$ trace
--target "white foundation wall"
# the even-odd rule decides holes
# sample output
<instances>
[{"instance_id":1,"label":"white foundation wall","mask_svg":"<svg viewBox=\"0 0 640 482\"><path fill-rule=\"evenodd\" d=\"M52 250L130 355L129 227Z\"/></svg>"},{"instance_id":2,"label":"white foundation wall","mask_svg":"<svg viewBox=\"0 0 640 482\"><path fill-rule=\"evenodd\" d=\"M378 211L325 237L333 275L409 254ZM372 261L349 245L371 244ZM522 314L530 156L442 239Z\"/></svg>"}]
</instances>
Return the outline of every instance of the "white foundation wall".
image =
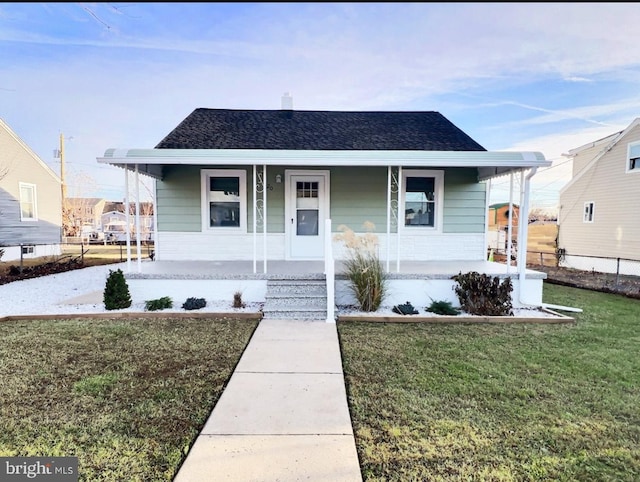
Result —
<instances>
[{"instance_id":1,"label":"white foundation wall","mask_svg":"<svg viewBox=\"0 0 640 482\"><path fill-rule=\"evenodd\" d=\"M423 309L429 306L432 301L449 301L455 307L461 306L453 288L457 285L454 280L444 279L423 280L417 279L407 280L389 280L387 295L381 305L389 307L410 302L414 307ZM531 305L538 307L542 305L542 279L525 279L522 295L520 297L520 281L512 278L513 289L512 294L512 307L517 308L525 308ZM343 306L357 305L356 299L347 280L336 280L336 306Z\"/></svg>"},{"instance_id":2,"label":"white foundation wall","mask_svg":"<svg viewBox=\"0 0 640 482\"><path fill-rule=\"evenodd\" d=\"M58 256L62 253L60 244L56 244L52 245L35 245L34 248L33 253L23 255L23 259L29 259L39 257L54 256ZM1 258L2 261L7 261L20 260L21 256L21 246L7 246L5 247L0 247L5 251ZM25 244L25 246L30 246L32 245Z\"/></svg>"},{"instance_id":3,"label":"white foundation wall","mask_svg":"<svg viewBox=\"0 0 640 482\"><path fill-rule=\"evenodd\" d=\"M485 234L454 234L430 233L421 235L413 234L401 235L399 253L397 235L390 235L388 251L386 234L377 234L379 256L381 260L386 262L388 252L390 262L395 262L399 254L402 261L463 260L486 260ZM193 232L159 232L156 250L156 259L181 261L196 260L211 261L252 260L254 253L254 238L252 234L216 234ZM286 251L285 234L267 234L267 260L287 260ZM334 259L344 259L346 252L343 242L334 240L333 245ZM260 233L255 240L258 261L264 259L264 239Z\"/></svg>"},{"instance_id":4,"label":"white foundation wall","mask_svg":"<svg viewBox=\"0 0 640 482\"><path fill-rule=\"evenodd\" d=\"M202 298L211 301L228 301L231 307L235 292L241 292L243 302L265 302L267 280L223 280L171 279L127 279L132 302L139 303L167 296L171 297L175 307L180 307L189 297Z\"/></svg>"}]
</instances>

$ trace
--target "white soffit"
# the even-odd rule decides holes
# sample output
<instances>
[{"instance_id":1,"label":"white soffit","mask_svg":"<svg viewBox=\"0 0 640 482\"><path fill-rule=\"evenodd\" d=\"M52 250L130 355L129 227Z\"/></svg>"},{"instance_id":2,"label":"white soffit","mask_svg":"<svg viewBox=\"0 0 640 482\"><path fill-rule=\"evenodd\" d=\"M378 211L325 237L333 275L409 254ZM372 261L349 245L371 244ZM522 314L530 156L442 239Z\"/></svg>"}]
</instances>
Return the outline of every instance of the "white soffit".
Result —
<instances>
[{"instance_id":1,"label":"white soffit","mask_svg":"<svg viewBox=\"0 0 640 482\"><path fill-rule=\"evenodd\" d=\"M108 149L102 157L97 158L99 163L115 165L120 167L138 165L140 170L156 177L159 173L157 166L168 165L255 165L285 166L292 165L315 166L351 166L374 167L401 166L405 168L418 167L474 167L480 169L480 178L486 179L517 169L536 167L546 167L551 165L540 152L474 151L411 151L359 150L235 150L195 149Z\"/></svg>"}]
</instances>

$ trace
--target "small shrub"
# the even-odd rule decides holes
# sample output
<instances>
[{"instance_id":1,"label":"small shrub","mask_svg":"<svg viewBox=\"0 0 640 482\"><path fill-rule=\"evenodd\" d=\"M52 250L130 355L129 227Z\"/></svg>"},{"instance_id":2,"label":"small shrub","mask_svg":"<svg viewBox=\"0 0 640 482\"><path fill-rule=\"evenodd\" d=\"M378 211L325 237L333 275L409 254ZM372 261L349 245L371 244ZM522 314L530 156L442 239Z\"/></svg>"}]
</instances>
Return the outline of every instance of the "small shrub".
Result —
<instances>
[{"instance_id":1,"label":"small shrub","mask_svg":"<svg viewBox=\"0 0 640 482\"><path fill-rule=\"evenodd\" d=\"M374 224L367 222L365 224L366 234L359 236L343 224L338 228L343 232L335 236L335 240L342 240L347 250L347 255L344 261L345 270L350 283L350 287L359 304L361 310L367 312L374 312L378 310L387 292L387 277L377 252L378 246L377 236L373 234Z\"/></svg>"},{"instance_id":2,"label":"small shrub","mask_svg":"<svg viewBox=\"0 0 640 482\"><path fill-rule=\"evenodd\" d=\"M242 299L242 292L238 291L234 293L233 300L233 308L243 308L246 306Z\"/></svg>"},{"instance_id":3,"label":"small shrub","mask_svg":"<svg viewBox=\"0 0 640 482\"><path fill-rule=\"evenodd\" d=\"M200 298L190 297L183 303L182 308L186 310L195 310L200 309L206 306L206 302L204 298Z\"/></svg>"},{"instance_id":4,"label":"small shrub","mask_svg":"<svg viewBox=\"0 0 640 482\"><path fill-rule=\"evenodd\" d=\"M460 310L453 306L451 302L442 300L444 301L433 301L426 309L426 311L434 313L440 315L458 315Z\"/></svg>"},{"instance_id":5,"label":"small shrub","mask_svg":"<svg viewBox=\"0 0 640 482\"><path fill-rule=\"evenodd\" d=\"M165 309L172 308L173 302L171 298L167 296L158 299L145 301L145 311L156 311Z\"/></svg>"},{"instance_id":6,"label":"small shrub","mask_svg":"<svg viewBox=\"0 0 640 482\"><path fill-rule=\"evenodd\" d=\"M501 283L499 276L492 277L488 275L475 272L471 272L464 274L460 274L452 277L459 285L454 288L462 309L468 313L475 315L488 316L513 316L511 293L513 289L512 283L510 277L505 278Z\"/></svg>"},{"instance_id":7,"label":"small shrub","mask_svg":"<svg viewBox=\"0 0 640 482\"><path fill-rule=\"evenodd\" d=\"M103 299L105 307L108 310L122 309L130 307L132 302L128 286L121 269L111 270L106 282L105 289L103 295Z\"/></svg>"},{"instance_id":8,"label":"small shrub","mask_svg":"<svg viewBox=\"0 0 640 482\"><path fill-rule=\"evenodd\" d=\"M397 305L392 308L392 311L398 314L405 315L411 315L418 314L418 312L414 307L408 300L405 304L401 304Z\"/></svg>"}]
</instances>

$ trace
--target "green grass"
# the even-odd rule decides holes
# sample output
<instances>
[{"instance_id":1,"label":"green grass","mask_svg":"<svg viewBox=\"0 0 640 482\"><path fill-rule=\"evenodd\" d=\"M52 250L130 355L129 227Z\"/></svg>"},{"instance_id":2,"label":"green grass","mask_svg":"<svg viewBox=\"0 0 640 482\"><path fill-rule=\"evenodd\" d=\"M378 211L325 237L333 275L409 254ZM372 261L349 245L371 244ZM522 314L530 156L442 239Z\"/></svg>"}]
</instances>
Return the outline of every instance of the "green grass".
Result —
<instances>
[{"instance_id":1,"label":"green grass","mask_svg":"<svg viewBox=\"0 0 640 482\"><path fill-rule=\"evenodd\" d=\"M575 325L488 325L391 324L344 322L338 324L350 408L364 480L371 481L639 481L640 473L640 301L614 295L545 284L544 300L549 303L582 308Z\"/></svg>"},{"instance_id":2,"label":"green grass","mask_svg":"<svg viewBox=\"0 0 640 482\"><path fill-rule=\"evenodd\" d=\"M73 319L60 321L20 321L0 323L0 427L0 456L78 456L80 481L156 481L172 479L219 397L257 324L253 321L189 319L159 320L93 320Z\"/></svg>"}]
</instances>

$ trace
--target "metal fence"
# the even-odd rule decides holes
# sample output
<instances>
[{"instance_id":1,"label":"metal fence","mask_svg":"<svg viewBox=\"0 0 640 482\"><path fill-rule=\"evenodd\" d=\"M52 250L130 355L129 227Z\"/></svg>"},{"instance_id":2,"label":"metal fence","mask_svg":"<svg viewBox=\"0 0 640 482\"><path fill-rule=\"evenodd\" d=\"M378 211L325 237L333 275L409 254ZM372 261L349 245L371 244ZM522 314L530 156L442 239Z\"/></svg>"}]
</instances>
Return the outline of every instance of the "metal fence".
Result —
<instances>
[{"instance_id":1,"label":"metal fence","mask_svg":"<svg viewBox=\"0 0 640 482\"><path fill-rule=\"evenodd\" d=\"M0 261L9 264L19 266L20 270L26 266L52 261L63 262L72 259L76 259L83 264L91 264L92 259L109 260L116 262L127 261L127 245L122 243L116 244L90 243L80 240L56 244L20 243L22 244L1 247ZM141 259L154 259L154 243L145 241L141 246ZM131 258L137 260L137 244L131 243Z\"/></svg>"},{"instance_id":2,"label":"metal fence","mask_svg":"<svg viewBox=\"0 0 640 482\"><path fill-rule=\"evenodd\" d=\"M527 263L529 267L546 272L549 278L559 281L566 281L579 286L634 295L640 295L640 261L626 258L577 255L570 255L563 252L539 252L527 251Z\"/></svg>"}]
</instances>

